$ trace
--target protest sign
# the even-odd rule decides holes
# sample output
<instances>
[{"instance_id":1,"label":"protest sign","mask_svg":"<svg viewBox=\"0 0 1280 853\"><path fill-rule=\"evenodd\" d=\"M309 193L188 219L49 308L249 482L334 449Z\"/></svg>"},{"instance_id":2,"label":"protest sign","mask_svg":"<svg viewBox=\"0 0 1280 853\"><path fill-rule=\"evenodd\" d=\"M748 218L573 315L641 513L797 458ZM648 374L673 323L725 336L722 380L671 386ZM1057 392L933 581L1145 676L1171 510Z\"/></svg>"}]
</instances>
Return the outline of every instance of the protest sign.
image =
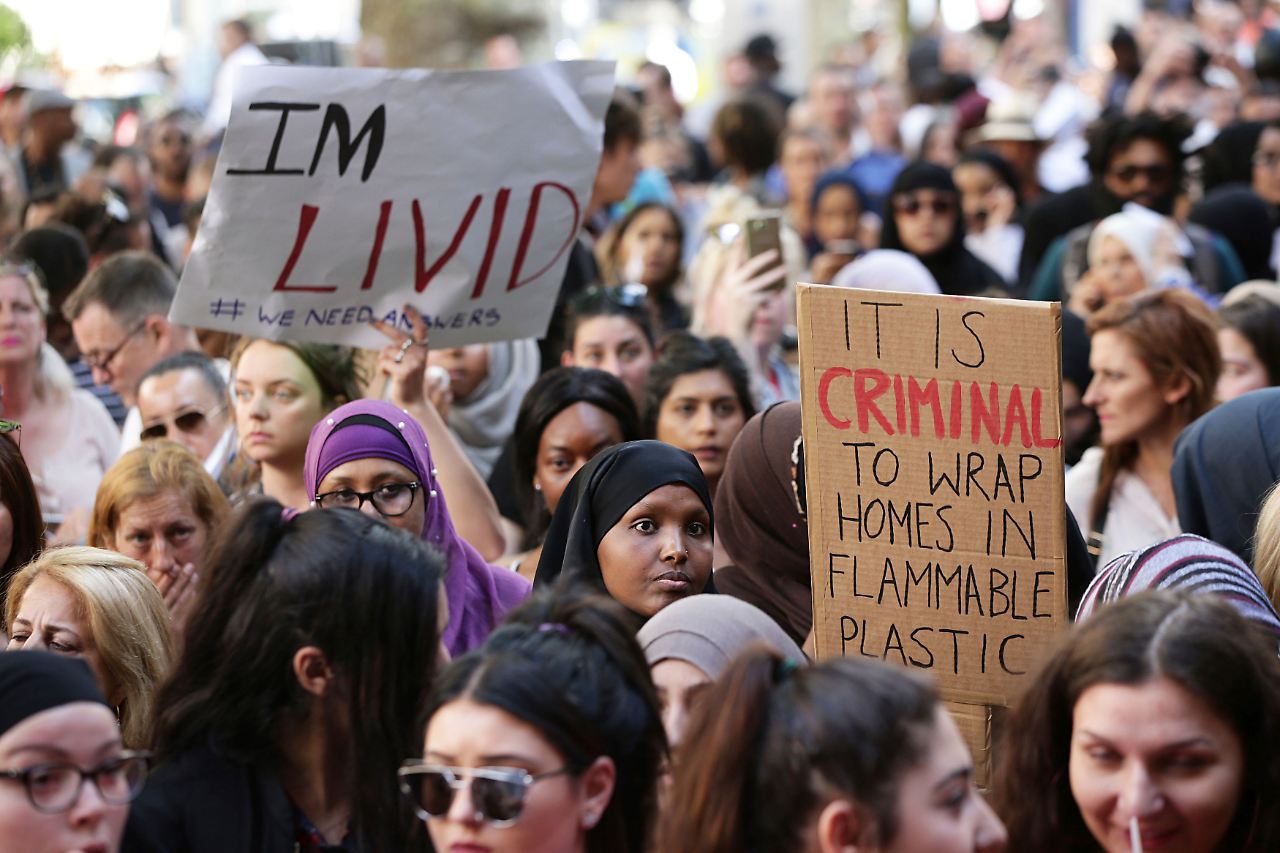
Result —
<instances>
[{"instance_id":1,"label":"protest sign","mask_svg":"<svg viewBox=\"0 0 1280 853\"><path fill-rule=\"evenodd\" d=\"M197 238L170 315L178 323L254 336L378 347L387 340L367 324L384 318L408 330L402 307L410 303L428 317L433 347L544 335L572 247L582 225L602 147L603 117L614 88L612 62L558 62L507 71L456 72L263 66L239 69L230 121Z\"/></svg>"},{"instance_id":2,"label":"protest sign","mask_svg":"<svg viewBox=\"0 0 1280 853\"><path fill-rule=\"evenodd\" d=\"M977 705L1007 705L1069 617L1066 612L1065 525L1060 396L1060 309L1058 304L894 293L799 285L798 305L804 441L817 654L821 657L861 654L920 669L935 676L945 699Z\"/></svg>"}]
</instances>

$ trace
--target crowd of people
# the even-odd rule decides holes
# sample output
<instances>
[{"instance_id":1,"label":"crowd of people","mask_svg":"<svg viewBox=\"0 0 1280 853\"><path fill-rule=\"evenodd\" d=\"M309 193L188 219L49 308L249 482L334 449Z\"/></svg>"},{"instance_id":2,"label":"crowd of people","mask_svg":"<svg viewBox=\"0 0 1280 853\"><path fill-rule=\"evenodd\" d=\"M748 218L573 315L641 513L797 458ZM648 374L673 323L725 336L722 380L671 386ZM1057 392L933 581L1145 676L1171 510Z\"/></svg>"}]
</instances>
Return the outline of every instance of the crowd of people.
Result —
<instances>
[{"instance_id":1,"label":"crowd of people","mask_svg":"<svg viewBox=\"0 0 1280 853\"><path fill-rule=\"evenodd\" d=\"M560 853L799 851L1277 851L1280 842L1280 392L1280 35L1251 4L1204 0L1184 15L1156 10L1112 37L1108 69L1075 73L1046 18L1014 22L1006 34L921 37L896 61L874 33L831 52L796 96L780 87L778 44L761 35L725 63L726 96L685 110L660 64L626 70L604 118L603 153L546 337L441 348L411 305L380 350L227 336L168 319L214 169L229 104L152 116L133 143L92 147L77 138L73 101L53 90L9 87L0 103L0 400L0 585L7 652L0 655L0 853L475 850ZM862 656L816 662L795 317L796 281L842 287L1063 302L1061 366L1071 625L1002 720L987 780L929 677ZM225 67L259 60L244 23L224 27ZM749 232L765 220L777 227L775 244L757 247Z\"/></svg>"}]
</instances>

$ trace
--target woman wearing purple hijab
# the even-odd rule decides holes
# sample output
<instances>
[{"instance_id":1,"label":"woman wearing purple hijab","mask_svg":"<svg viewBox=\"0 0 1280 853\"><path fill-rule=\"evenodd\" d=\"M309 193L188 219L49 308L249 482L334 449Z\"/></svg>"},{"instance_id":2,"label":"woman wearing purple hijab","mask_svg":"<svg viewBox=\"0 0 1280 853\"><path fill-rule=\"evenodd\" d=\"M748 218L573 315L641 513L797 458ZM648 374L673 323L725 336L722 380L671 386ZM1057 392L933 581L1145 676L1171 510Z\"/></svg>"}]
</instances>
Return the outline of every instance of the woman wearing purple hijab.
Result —
<instances>
[{"instance_id":1,"label":"woman wearing purple hijab","mask_svg":"<svg viewBox=\"0 0 1280 853\"><path fill-rule=\"evenodd\" d=\"M530 584L514 572L488 564L475 549L456 533L437 479L423 426L404 411L384 401L363 399L339 407L317 423L310 436L305 459L305 484L312 507L349 507L376 515L390 525L417 535L441 551L447 564L445 588L449 614L442 641L453 657L480 645L505 614L529 594Z\"/></svg>"}]
</instances>

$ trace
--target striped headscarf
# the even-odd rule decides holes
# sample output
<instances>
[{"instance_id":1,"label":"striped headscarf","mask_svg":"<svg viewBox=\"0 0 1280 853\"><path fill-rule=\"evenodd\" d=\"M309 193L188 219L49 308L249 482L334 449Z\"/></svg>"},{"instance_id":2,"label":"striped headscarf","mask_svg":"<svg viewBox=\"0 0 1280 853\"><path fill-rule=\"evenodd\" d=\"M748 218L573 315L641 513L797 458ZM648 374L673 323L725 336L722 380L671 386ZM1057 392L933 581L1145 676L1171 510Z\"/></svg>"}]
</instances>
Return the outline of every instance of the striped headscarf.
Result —
<instances>
[{"instance_id":1,"label":"striped headscarf","mask_svg":"<svg viewBox=\"0 0 1280 853\"><path fill-rule=\"evenodd\" d=\"M1245 617L1265 630L1280 641L1280 619L1256 576L1235 553L1215 542L1193 534L1184 534L1120 556L1106 565L1096 576L1083 597L1076 615L1076 622L1085 621L1098 609L1129 595L1152 589L1177 590L1195 594L1210 593L1223 597Z\"/></svg>"}]
</instances>

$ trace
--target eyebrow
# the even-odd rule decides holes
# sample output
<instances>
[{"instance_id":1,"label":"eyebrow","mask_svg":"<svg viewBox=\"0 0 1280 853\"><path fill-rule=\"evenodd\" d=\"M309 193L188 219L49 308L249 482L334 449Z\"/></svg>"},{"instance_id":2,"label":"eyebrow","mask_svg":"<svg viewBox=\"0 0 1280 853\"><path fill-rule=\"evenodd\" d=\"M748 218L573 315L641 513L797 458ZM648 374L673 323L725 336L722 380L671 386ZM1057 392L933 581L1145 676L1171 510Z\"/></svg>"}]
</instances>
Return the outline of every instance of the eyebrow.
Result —
<instances>
[{"instance_id":1,"label":"eyebrow","mask_svg":"<svg viewBox=\"0 0 1280 853\"><path fill-rule=\"evenodd\" d=\"M539 763L531 757L507 753L487 754L479 756L479 762L484 763L491 763L506 762L529 765L535 765ZM441 762L449 763L457 760L455 756L436 750L427 750L427 756L433 756Z\"/></svg>"},{"instance_id":2,"label":"eyebrow","mask_svg":"<svg viewBox=\"0 0 1280 853\"><path fill-rule=\"evenodd\" d=\"M957 779L968 779L972 776L973 770L972 765L967 765L956 769L946 775L933 786L933 790L936 792L950 784Z\"/></svg>"},{"instance_id":3,"label":"eyebrow","mask_svg":"<svg viewBox=\"0 0 1280 853\"><path fill-rule=\"evenodd\" d=\"M1197 735L1182 740L1160 745L1155 751L1163 752L1195 746L1213 747L1213 744L1209 738ZM1083 728L1080 733L1108 745L1113 745L1113 740L1108 737Z\"/></svg>"},{"instance_id":4,"label":"eyebrow","mask_svg":"<svg viewBox=\"0 0 1280 853\"><path fill-rule=\"evenodd\" d=\"M74 637L79 638L79 634L71 627L57 623L47 623L46 628L51 629L55 632L64 632L70 634ZM14 618L14 626L21 624L30 627L34 624L31 619L19 616Z\"/></svg>"}]
</instances>

